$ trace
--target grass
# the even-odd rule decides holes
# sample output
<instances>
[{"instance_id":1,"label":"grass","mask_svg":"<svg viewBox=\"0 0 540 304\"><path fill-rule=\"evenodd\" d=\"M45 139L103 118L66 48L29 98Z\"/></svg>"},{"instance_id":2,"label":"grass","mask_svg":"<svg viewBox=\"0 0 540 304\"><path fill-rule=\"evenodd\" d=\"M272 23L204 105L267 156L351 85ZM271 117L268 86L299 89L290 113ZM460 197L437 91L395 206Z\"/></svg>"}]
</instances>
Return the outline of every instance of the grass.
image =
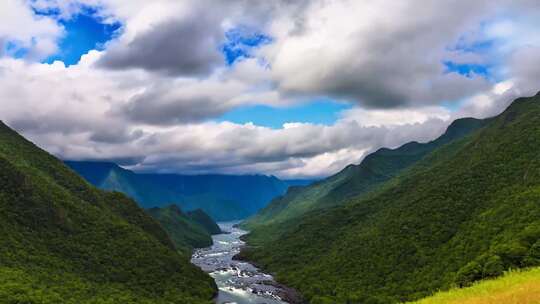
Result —
<instances>
[{"instance_id":1,"label":"grass","mask_svg":"<svg viewBox=\"0 0 540 304\"><path fill-rule=\"evenodd\" d=\"M431 297L415 302L411 302L411 304L504 304L533 304L540 303L540 268L533 268L533 269L522 271L512 271L497 279L482 281L468 288L458 289L438 293Z\"/></svg>"}]
</instances>

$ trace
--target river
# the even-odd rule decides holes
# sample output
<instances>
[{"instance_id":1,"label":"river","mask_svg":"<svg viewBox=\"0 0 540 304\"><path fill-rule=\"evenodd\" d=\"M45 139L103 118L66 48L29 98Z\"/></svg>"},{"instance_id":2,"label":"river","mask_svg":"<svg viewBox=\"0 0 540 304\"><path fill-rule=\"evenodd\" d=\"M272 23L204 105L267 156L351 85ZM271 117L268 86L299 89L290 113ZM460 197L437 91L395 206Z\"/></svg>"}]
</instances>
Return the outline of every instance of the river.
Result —
<instances>
[{"instance_id":1,"label":"river","mask_svg":"<svg viewBox=\"0 0 540 304\"><path fill-rule=\"evenodd\" d=\"M196 250L192 257L192 263L198 266L204 271L210 274L215 281L219 289L219 294L215 300L217 304L233 303L240 304L288 304L279 297L285 293L284 289L270 285L275 283L271 275L263 273L257 268L251 264L246 262L233 260L233 256L239 253L240 249L245 243L239 238L248 232L232 226L236 223L219 223L221 229L226 233L213 236L214 245L210 247Z\"/></svg>"}]
</instances>

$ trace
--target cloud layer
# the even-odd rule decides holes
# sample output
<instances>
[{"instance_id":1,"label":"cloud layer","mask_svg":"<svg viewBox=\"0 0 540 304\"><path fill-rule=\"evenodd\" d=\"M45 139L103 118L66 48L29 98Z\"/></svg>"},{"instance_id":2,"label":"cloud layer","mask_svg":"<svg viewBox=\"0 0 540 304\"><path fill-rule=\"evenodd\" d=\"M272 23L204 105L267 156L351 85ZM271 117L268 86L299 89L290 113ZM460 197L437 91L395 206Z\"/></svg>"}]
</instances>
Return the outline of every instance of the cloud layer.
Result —
<instances>
[{"instance_id":1,"label":"cloud layer","mask_svg":"<svg viewBox=\"0 0 540 304\"><path fill-rule=\"evenodd\" d=\"M99 159L114 160L141 171L196 173L264 173L287 177L319 177L334 173L350 163L357 163L368 153L380 147L395 147L412 140L426 141L437 137L453 119L466 116L485 117L498 114L514 97L533 94L540 90L540 38L537 32L540 9L535 1L441 1L433 2L373 0L366 2L348 0L278 1L172 1L168 0L142 1L108 0L30 1L7 0L0 4L0 17L8 12L0 26L0 118L54 154L66 159ZM291 121L278 129L219 121L220 116L236 108L260 104L281 108L322 98L351 103L354 107L341 113L333 125ZM65 31L59 21L74 16L91 6L103 22L121 22L122 30L100 51L94 50L83 56L78 64L67 67L62 63L45 64L40 61L56 52L58 43ZM228 31L238 29L248 33L262 33L272 38L269 43L253 47L245 57L228 66L221 51ZM56 10L56 15L36 15L32 7L41 11ZM476 72L479 65L487 72Z\"/></svg>"}]
</instances>

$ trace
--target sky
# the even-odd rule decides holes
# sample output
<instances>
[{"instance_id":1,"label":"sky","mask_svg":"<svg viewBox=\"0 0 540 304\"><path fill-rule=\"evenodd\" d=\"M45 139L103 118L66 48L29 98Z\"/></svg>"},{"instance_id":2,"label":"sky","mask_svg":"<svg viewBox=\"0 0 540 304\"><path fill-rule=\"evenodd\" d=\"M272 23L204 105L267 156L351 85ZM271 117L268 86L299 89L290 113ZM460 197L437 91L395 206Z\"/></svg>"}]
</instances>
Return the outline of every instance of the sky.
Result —
<instances>
[{"instance_id":1,"label":"sky","mask_svg":"<svg viewBox=\"0 0 540 304\"><path fill-rule=\"evenodd\" d=\"M352 163L357 164L368 154L382 147L394 148L410 141L426 142L439 136L454 119L465 117L485 118L498 114L516 97L535 95L540 89L540 5L537 0L442 0L438 1L344 0L153 0L2 0L0 6L0 119L49 152L63 159L113 161L135 171L193 174L215 173L234 174L266 174L286 178L321 178L335 173Z\"/></svg>"}]
</instances>

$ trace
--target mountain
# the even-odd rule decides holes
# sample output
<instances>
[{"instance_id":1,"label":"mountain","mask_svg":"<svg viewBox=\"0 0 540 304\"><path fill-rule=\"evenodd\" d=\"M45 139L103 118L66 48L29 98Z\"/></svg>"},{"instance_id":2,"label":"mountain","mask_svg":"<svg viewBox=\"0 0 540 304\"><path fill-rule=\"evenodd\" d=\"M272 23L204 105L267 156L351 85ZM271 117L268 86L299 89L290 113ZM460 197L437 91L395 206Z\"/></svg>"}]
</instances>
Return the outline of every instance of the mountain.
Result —
<instances>
[{"instance_id":1,"label":"mountain","mask_svg":"<svg viewBox=\"0 0 540 304\"><path fill-rule=\"evenodd\" d=\"M9 303L204 303L209 303L217 288L212 279L189 262L189 256L179 255L166 233L156 221L148 215L133 201L122 194L102 191L91 186L60 161L23 138L4 124L0 122L0 282L8 282L0 285L0 300Z\"/></svg>"},{"instance_id":2,"label":"mountain","mask_svg":"<svg viewBox=\"0 0 540 304\"><path fill-rule=\"evenodd\" d=\"M221 234L222 232L221 228L214 222L210 216L205 213L202 209L197 209L187 213L188 217L200 225L211 235Z\"/></svg>"},{"instance_id":3,"label":"mountain","mask_svg":"<svg viewBox=\"0 0 540 304\"><path fill-rule=\"evenodd\" d=\"M188 175L166 174L138 174L120 167L113 163L66 161L65 163L91 183L102 189L120 191L135 199L142 207L146 208L166 206L176 202L182 210L190 211L197 209L202 209L216 221L225 221L241 219L253 214L268 204L274 197L284 194L289 186L289 182L281 180L273 176L255 175ZM292 185L306 184L310 181L290 181Z\"/></svg>"},{"instance_id":4,"label":"mountain","mask_svg":"<svg viewBox=\"0 0 540 304\"><path fill-rule=\"evenodd\" d=\"M279 281L298 290L312 303L394 303L415 300L454 286L467 286L476 280L498 276L508 269L540 265L540 96L517 99L503 114L492 119L482 128L462 138L439 147L412 166L368 193L350 199L338 206L310 211L304 215L282 223L278 235L269 235L265 227L256 228L246 238L250 247L244 250L241 256L255 262L264 269L273 273Z\"/></svg>"},{"instance_id":5,"label":"mountain","mask_svg":"<svg viewBox=\"0 0 540 304\"><path fill-rule=\"evenodd\" d=\"M399 174L400 172L416 163L429 153L439 147L469 134L486 124L487 120L468 118L455 120L447 129L445 133L435 140L427 143L410 142L396 149L382 148L369 155L358 165L350 165L335 175L311 185L302 187L291 187L285 195L275 199L267 206L242 224L245 228L252 229L258 226L269 225L278 225L283 222L302 215L309 211L338 205L351 198L370 191L379 185Z\"/></svg>"},{"instance_id":6,"label":"mountain","mask_svg":"<svg viewBox=\"0 0 540 304\"><path fill-rule=\"evenodd\" d=\"M190 254L193 248L204 248L212 245L212 240L211 235L222 232L214 221L207 215L203 211L199 209L185 215L175 204L170 206L159 208L155 207L148 210L148 213L158 221L167 232L178 251L182 251L186 254Z\"/></svg>"}]
</instances>

